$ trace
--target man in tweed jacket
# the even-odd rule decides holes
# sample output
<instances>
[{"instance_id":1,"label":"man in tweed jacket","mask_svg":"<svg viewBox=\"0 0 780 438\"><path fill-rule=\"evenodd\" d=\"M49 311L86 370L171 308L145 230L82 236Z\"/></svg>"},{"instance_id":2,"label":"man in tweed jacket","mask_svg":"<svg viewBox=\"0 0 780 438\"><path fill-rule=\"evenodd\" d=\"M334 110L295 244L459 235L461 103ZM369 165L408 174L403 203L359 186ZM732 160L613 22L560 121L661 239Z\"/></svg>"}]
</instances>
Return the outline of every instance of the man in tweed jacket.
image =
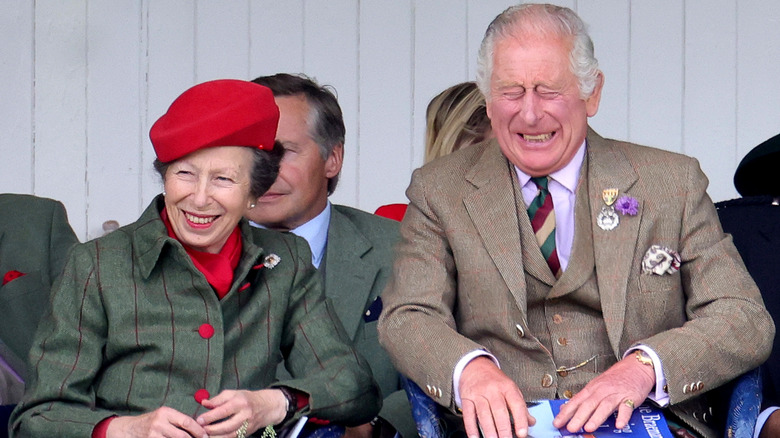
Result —
<instances>
[{"instance_id":1,"label":"man in tweed jacket","mask_svg":"<svg viewBox=\"0 0 780 438\"><path fill-rule=\"evenodd\" d=\"M399 368L439 403L461 413L468 436L478 436L477 422L485 437L527 436L529 422L525 400L570 398L554 421L554 426L593 431L616 410L618 428L623 426L634 409L648 397L663 405L676 422L697 436L720 437L704 394L766 360L775 328L729 237L722 233L713 204L706 194L707 181L694 158L603 138L587 127L587 118L596 114L603 82L583 23L571 10L548 5L519 5L500 14L489 27L481 48L478 78L496 139L466 148L415 171L407 193L411 202L401 228L401 238L379 328L380 339ZM530 178L547 176L554 208L554 239L562 273L557 278L541 251L526 209L541 191Z\"/></svg>"}]
</instances>

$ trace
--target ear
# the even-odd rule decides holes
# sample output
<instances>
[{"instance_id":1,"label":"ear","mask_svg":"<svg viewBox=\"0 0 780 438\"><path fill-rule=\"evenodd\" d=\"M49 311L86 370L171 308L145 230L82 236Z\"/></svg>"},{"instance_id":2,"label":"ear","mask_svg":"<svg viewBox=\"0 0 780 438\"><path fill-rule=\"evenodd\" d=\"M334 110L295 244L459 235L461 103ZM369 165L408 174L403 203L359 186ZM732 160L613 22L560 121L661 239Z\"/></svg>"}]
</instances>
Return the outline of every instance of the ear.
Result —
<instances>
[{"instance_id":1,"label":"ear","mask_svg":"<svg viewBox=\"0 0 780 438\"><path fill-rule=\"evenodd\" d=\"M598 110L600 101L601 93L603 87L604 81L604 77L603 73L599 71L597 78L597 82L591 95L585 100L587 116L591 117L595 116Z\"/></svg>"},{"instance_id":2,"label":"ear","mask_svg":"<svg viewBox=\"0 0 780 438\"><path fill-rule=\"evenodd\" d=\"M341 170L343 163L343 144L337 144L333 149L330 155L325 161L325 176L328 178L332 178L339 174Z\"/></svg>"}]
</instances>

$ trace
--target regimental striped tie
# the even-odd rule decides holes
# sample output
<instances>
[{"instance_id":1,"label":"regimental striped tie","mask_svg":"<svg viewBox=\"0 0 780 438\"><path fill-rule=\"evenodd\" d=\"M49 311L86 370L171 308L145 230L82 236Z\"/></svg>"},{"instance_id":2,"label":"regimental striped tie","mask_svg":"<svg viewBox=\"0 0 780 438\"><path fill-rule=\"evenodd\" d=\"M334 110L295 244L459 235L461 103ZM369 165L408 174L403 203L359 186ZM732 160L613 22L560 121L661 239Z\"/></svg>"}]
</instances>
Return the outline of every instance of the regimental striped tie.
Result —
<instances>
[{"instance_id":1,"label":"regimental striped tie","mask_svg":"<svg viewBox=\"0 0 780 438\"><path fill-rule=\"evenodd\" d=\"M536 196L528 207L528 212L532 227L541 250L542 254L555 277L559 278L561 274L561 270L556 248L555 237L555 215L553 207L553 200L548 188L549 177L535 177L530 179L537 186L538 191Z\"/></svg>"}]
</instances>

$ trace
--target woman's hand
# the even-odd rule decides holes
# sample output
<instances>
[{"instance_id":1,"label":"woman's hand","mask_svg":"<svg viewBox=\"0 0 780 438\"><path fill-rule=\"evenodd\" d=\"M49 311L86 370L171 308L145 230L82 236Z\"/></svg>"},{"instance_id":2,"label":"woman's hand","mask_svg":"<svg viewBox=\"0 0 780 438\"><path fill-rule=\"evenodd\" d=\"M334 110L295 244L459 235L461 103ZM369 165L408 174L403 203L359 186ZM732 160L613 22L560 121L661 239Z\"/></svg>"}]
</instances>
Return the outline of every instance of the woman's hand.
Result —
<instances>
[{"instance_id":1,"label":"woman's hand","mask_svg":"<svg viewBox=\"0 0 780 438\"><path fill-rule=\"evenodd\" d=\"M275 389L265 389L257 391L237 390L226 390L211 399L203 400L202 405L210 410L197 418L197 423L202 426L210 438L236 438L236 432L245 420L248 424L246 431L246 437L264 427L281 423L285 418L287 410L287 400L281 390Z\"/></svg>"},{"instance_id":2,"label":"woman's hand","mask_svg":"<svg viewBox=\"0 0 780 438\"><path fill-rule=\"evenodd\" d=\"M122 416L114 418L109 424L106 433L106 438L156 438L160 437L175 438L208 438L207 431L192 418L169 407L162 407L151 412L137 416Z\"/></svg>"}]
</instances>

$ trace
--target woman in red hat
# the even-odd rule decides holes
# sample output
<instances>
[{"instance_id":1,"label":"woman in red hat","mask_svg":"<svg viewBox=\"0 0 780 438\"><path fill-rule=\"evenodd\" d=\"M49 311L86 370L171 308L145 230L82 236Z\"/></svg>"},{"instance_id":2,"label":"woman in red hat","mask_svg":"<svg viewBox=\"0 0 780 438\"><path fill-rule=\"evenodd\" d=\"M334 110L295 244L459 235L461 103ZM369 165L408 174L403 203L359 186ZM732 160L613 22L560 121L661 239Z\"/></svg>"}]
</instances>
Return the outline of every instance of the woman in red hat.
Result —
<instances>
[{"instance_id":1,"label":"woman in red hat","mask_svg":"<svg viewBox=\"0 0 780 438\"><path fill-rule=\"evenodd\" d=\"M248 207L273 184L283 151L274 141L279 114L270 90L248 81L222 80L200 84L184 92L152 127L150 135L157 157L155 167L162 177L164 189L135 223L73 249L61 280L53 289L48 315L44 317L30 353L30 378L25 396L12 415L12 437L248 437L306 414L348 425L369 422L379 410L379 393L364 360L353 350L322 290L321 276L312 266L307 242L292 235L251 228L242 218ZM276 381L275 370L282 360L293 377L289 380Z\"/></svg>"}]
</instances>

